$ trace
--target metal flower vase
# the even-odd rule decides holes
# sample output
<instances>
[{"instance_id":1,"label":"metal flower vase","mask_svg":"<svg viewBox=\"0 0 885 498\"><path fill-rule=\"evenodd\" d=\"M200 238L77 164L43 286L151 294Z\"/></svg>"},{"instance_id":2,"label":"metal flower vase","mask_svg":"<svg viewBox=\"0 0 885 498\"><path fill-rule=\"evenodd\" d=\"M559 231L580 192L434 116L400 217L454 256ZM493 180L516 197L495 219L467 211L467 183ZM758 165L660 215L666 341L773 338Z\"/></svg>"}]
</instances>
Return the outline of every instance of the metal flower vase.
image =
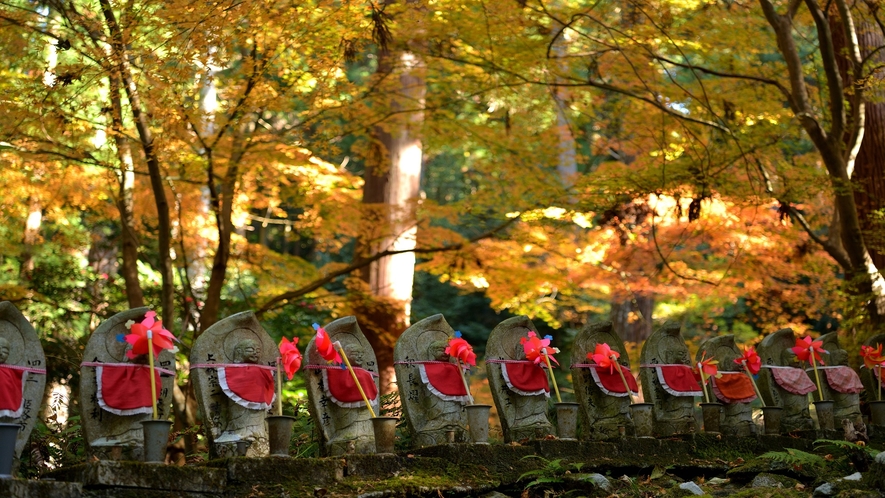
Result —
<instances>
[{"instance_id":1,"label":"metal flower vase","mask_svg":"<svg viewBox=\"0 0 885 498\"><path fill-rule=\"evenodd\" d=\"M145 463L165 463L166 452L168 443L170 429L173 422L165 420L146 420L141 422L143 427L144 445L144 454L143 459Z\"/></svg>"},{"instance_id":2,"label":"metal flower vase","mask_svg":"<svg viewBox=\"0 0 885 498\"><path fill-rule=\"evenodd\" d=\"M835 426L834 417L834 401L828 400L818 401L813 402L817 416L820 431L829 431L834 430Z\"/></svg>"},{"instance_id":3,"label":"metal flower vase","mask_svg":"<svg viewBox=\"0 0 885 498\"><path fill-rule=\"evenodd\" d=\"M871 401L867 404L869 404L871 414L870 419L871 425L875 427L885 428L885 401Z\"/></svg>"},{"instance_id":4,"label":"metal flower vase","mask_svg":"<svg viewBox=\"0 0 885 498\"><path fill-rule=\"evenodd\" d=\"M293 426L296 419L294 417L286 415L267 416L266 418L268 429L268 434L269 452L271 456L284 457L288 457Z\"/></svg>"},{"instance_id":5,"label":"metal flower vase","mask_svg":"<svg viewBox=\"0 0 885 498\"><path fill-rule=\"evenodd\" d=\"M12 478L12 471L15 455L15 449L18 435L21 425L8 423L0 423L0 479L8 478Z\"/></svg>"},{"instance_id":6,"label":"metal flower vase","mask_svg":"<svg viewBox=\"0 0 885 498\"><path fill-rule=\"evenodd\" d=\"M575 440L577 433L578 403L570 402L559 402L555 404L557 416L557 434L560 439L569 440Z\"/></svg>"},{"instance_id":7,"label":"metal flower vase","mask_svg":"<svg viewBox=\"0 0 885 498\"><path fill-rule=\"evenodd\" d=\"M704 432L717 434L720 433L720 420L723 406L722 403L716 402L706 402L700 404L702 412L703 422L703 428Z\"/></svg>"},{"instance_id":8,"label":"metal flower vase","mask_svg":"<svg viewBox=\"0 0 885 498\"><path fill-rule=\"evenodd\" d=\"M396 424L398 421L398 417L386 417L378 416L371 419L373 426L375 445L377 454L390 454L395 453L395 438Z\"/></svg>"},{"instance_id":9,"label":"metal flower vase","mask_svg":"<svg viewBox=\"0 0 885 498\"><path fill-rule=\"evenodd\" d=\"M470 437L472 442L476 444L488 444L489 426L489 416L492 405L484 404L472 404L465 407L467 411L468 427Z\"/></svg>"},{"instance_id":10,"label":"metal flower vase","mask_svg":"<svg viewBox=\"0 0 885 498\"><path fill-rule=\"evenodd\" d=\"M762 409L763 414L764 434L769 435L779 435L781 432L781 423L783 411L783 408L778 406L764 406Z\"/></svg>"},{"instance_id":11,"label":"metal flower vase","mask_svg":"<svg viewBox=\"0 0 885 498\"><path fill-rule=\"evenodd\" d=\"M630 409L631 417L633 421L635 437L653 437L653 403L635 403L630 405Z\"/></svg>"}]
</instances>

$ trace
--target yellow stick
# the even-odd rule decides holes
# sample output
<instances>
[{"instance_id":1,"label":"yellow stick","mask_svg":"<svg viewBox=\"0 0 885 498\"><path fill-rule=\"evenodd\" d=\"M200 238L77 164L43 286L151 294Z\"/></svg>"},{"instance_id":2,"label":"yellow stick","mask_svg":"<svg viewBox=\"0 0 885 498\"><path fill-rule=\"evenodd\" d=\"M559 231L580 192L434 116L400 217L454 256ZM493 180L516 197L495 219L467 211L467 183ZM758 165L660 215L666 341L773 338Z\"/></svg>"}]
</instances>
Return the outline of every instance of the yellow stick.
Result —
<instances>
[{"instance_id":1,"label":"yellow stick","mask_svg":"<svg viewBox=\"0 0 885 498\"><path fill-rule=\"evenodd\" d=\"M823 401L823 393L821 385L820 377L818 371L816 367L816 363L814 357L814 352L812 348L810 355L810 360L815 375L820 401Z\"/></svg>"},{"instance_id":2,"label":"yellow stick","mask_svg":"<svg viewBox=\"0 0 885 498\"><path fill-rule=\"evenodd\" d=\"M153 353L152 330L147 330L148 346L148 355L150 375L152 410L153 420L158 420L157 403L156 404L157 397L157 390L155 376L155 369Z\"/></svg>"},{"instance_id":3,"label":"yellow stick","mask_svg":"<svg viewBox=\"0 0 885 498\"><path fill-rule=\"evenodd\" d=\"M633 404L633 400L632 393L620 366L616 361L614 357L611 357L612 360L615 364L618 372L621 378L624 385L630 401L630 404Z\"/></svg>"},{"instance_id":4,"label":"yellow stick","mask_svg":"<svg viewBox=\"0 0 885 498\"><path fill-rule=\"evenodd\" d=\"M882 396L881 392L882 388L882 364L878 364L873 367L875 368L877 372L877 376L876 377L878 381L877 383L878 387L878 398L876 398L880 401L882 400Z\"/></svg>"},{"instance_id":5,"label":"yellow stick","mask_svg":"<svg viewBox=\"0 0 885 498\"><path fill-rule=\"evenodd\" d=\"M281 357L277 363L276 373L277 389L277 414L282 417L282 413L281 382Z\"/></svg>"},{"instance_id":6,"label":"yellow stick","mask_svg":"<svg viewBox=\"0 0 885 498\"><path fill-rule=\"evenodd\" d=\"M742 360L742 364L745 372L751 381L757 396L761 403L764 408L766 405L764 400L753 377L748 368L746 360Z\"/></svg>"},{"instance_id":7,"label":"yellow stick","mask_svg":"<svg viewBox=\"0 0 885 498\"><path fill-rule=\"evenodd\" d=\"M542 349L542 353L544 356L547 365L554 388L557 399L557 401L561 403L561 398L559 390L556 382L551 363L545 349Z\"/></svg>"},{"instance_id":8,"label":"yellow stick","mask_svg":"<svg viewBox=\"0 0 885 498\"><path fill-rule=\"evenodd\" d=\"M469 404L474 404L474 400L470 392L469 386L466 380L466 377L464 373L464 369L461 366L460 360L456 358L456 362L464 385L467 393Z\"/></svg>"},{"instance_id":9,"label":"yellow stick","mask_svg":"<svg viewBox=\"0 0 885 498\"><path fill-rule=\"evenodd\" d=\"M708 403L710 403L709 397L706 388L706 378L701 364L698 364L698 367L701 378L701 385L705 400Z\"/></svg>"},{"instance_id":10,"label":"yellow stick","mask_svg":"<svg viewBox=\"0 0 885 498\"><path fill-rule=\"evenodd\" d=\"M351 365L347 356L343 349L340 345L336 343L337 348L343 359L364 401L373 419L377 417L358 379L354 370Z\"/></svg>"}]
</instances>

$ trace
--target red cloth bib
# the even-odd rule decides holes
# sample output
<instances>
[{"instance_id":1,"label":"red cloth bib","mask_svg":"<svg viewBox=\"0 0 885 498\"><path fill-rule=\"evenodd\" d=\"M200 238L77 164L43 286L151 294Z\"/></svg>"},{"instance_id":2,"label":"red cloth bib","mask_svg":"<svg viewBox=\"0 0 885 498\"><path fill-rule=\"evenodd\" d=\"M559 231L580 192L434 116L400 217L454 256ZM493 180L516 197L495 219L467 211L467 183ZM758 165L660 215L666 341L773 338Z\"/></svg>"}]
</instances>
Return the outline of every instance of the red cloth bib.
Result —
<instances>
[{"instance_id":1,"label":"red cloth bib","mask_svg":"<svg viewBox=\"0 0 885 498\"><path fill-rule=\"evenodd\" d=\"M805 371L799 368L789 367L784 367L780 368L771 368L772 377L780 387L796 395L804 395L817 390L817 388L808 376Z\"/></svg>"},{"instance_id":2,"label":"red cloth bib","mask_svg":"<svg viewBox=\"0 0 885 498\"><path fill-rule=\"evenodd\" d=\"M23 391L26 372L7 368L0 368L0 416L7 417L16 418L20 416L23 408Z\"/></svg>"},{"instance_id":3,"label":"red cloth bib","mask_svg":"<svg viewBox=\"0 0 885 498\"><path fill-rule=\"evenodd\" d=\"M838 392L846 394L855 394L860 393L863 389L862 383L856 372L848 366L837 366L823 369L829 386Z\"/></svg>"},{"instance_id":4,"label":"red cloth bib","mask_svg":"<svg viewBox=\"0 0 885 498\"><path fill-rule=\"evenodd\" d=\"M227 367L219 368L219 382L223 390L228 397L243 407L255 410L264 410L270 408L275 398L275 387L272 371L256 366L246 366L244 367Z\"/></svg>"},{"instance_id":5,"label":"red cloth bib","mask_svg":"<svg viewBox=\"0 0 885 498\"><path fill-rule=\"evenodd\" d=\"M510 363L503 363L502 373L507 384L510 389L518 394L529 396L544 394L549 395L550 388L547 375L543 368L533 362L527 361L526 362Z\"/></svg>"},{"instance_id":6,"label":"red cloth bib","mask_svg":"<svg viewBox=\"0 0 885 498\"><path fill-rule=\"evenodd\" d=\"M711 383L715 396L724 403L730 404L737 403L748 403L753 401L757 397L750 378L746 374L740 373L724 373L718 378L711 378Z\"/></svg>"},{"instance_id":7,"label":"red cloth bib","mask_svg":"<svg viewBox=\"0 0 885 498\"><path fill-rule=\"evenodd\" d=\"M439 362L422 363L418 365L421 378L430 391L435 395L445 400L454 401L468 402L469 400L466 389L457 366L453 363Z\"/></svg>"},{"instance_id":8,"label":"red cloth bib","mask_svg":"<svg viewBox=\"0 0 885 498\"><path fill-rule=\"evenodd\" d=\"M605 394L620 397L626 397L628 393L623 381L617 371L610 368L590 367L591 374L596 384ZM632 393L638 393L638 386L636 380L628 368L622 366L621 369Z\"/></svg>"},{"instance_id":9,"label":"red cloth bib","mask_svg":"<svg viewBox=\"0 0 885 498\"><path fill-rule=\"evenodd\" d=\"M150 369L146 366L133 364L132 366L111 366L107 365L96 367L97 392L98 402L101 407L108 412L123 416L152 413L153 403L151 399L150 378ZM159 373L155 371L155 377L158 399L162 387Z\"/></svg>"},{"instance_id":10,"label":"red cloth bib","mask_svg":"<svg viewBox=\"0 0 885 498\"><path fill-rule=\"evenodd\" d=\"M352 376L348 370L337 368L323 369L323 374L325 378L325 387L326 393L337 405L347 408L354 408L363 407L365 404L361 395L357 388ZM370 402L376 401L378 397L378 390L371 372L361 368L353 367L362 388Z\"/></svg>"},{"instance_id":11,"label":"red cloth bib","mask_svg":"<svg viewBox=\"0 0 885 498\"><path fill-rule=\"evenodd\" d=\"M691 368L686 365L666 365L655 367L660 382L663 388L672 395L677 396L702 396L703 394L699 384L695 378Z\"/></svg>"}]
</instances>

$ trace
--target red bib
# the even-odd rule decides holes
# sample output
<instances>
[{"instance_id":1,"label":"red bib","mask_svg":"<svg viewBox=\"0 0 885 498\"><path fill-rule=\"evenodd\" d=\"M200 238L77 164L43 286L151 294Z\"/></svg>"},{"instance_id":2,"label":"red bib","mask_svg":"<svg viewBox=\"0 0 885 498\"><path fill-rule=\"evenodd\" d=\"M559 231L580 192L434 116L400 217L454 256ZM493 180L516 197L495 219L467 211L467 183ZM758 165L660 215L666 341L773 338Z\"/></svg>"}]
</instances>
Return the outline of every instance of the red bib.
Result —
<instances>
[{"instance_id":1,"label":"red bib","mask_svg":"<svg viewBox=\"0 0 885 498\"><path fill-rule=\"evenodd\" d=\"M817 388L808 376L805 371L799 368L789 367L781 367L777 368L771 368L772 377L780 387L796 395L804 395L817 390Z\"/></svg>"},{"instance_id":2,"label":"red bib","mask_svg":"<svg viewBox=\"0 0 885 498\"><path fill-rule=\"evenodd\" d=\"M17 418L21 415L23 406L23 392L26 375L24 371L0 367L0 416L5 417Z\"/></svg>"},{"instance_id":3,"label":"red bib","mask_svg":"<svg viewBox=\"0 0 885 498\"><path fill-rule=\"evenodd\" d=\"M823 369L829 386L838 392L846 394L855 394L860 393L863 389L862 383L856 372L848 366L836 366Z\"/></svg>"},{"instance_id":4,"label":"red bib","mask_svg":"<svg viewBox=\"0 0 885 498\"><path fill-rule=\"evenodd\" d=\"M686 365L665 365L663 366L655 366L658 378L663 388L669 393L674 396L679 396L690 397L703 395L700 386L695 378L691 368Z\"/></svg>"},{"instance_id":5,"label":"red bib","mask_svg":"<svg viewBox=\"0 0 885 498\"><path fill-rule=\"evenodd\" d=\"M345 408L359 408L365 405L362 397L349 371L341 368L322 369L325 380L325 390L327 395L336 404ZM367 398L372 402L378 401L378 390L371 372L354 366L354 371Z\"/></svg>"},{"instance_id":6,"label":"red bib","mask_svg":"<svg viewBox=\"0 0 885 498\"><path fill-rule=\"evenodd\" d=\"M431 392L442 399L449 401L469 402L469 398L458 368L454 363L439 362L418 364L421 379Z\"/></svg>"},{"instance_id":7,"label":"red bib","mask_svg":"<svg viewBox=\"0 0 885 498\"><path fill-rule=\"evenodd\" d=\"M527 361L526 362L510 363L503 363L502 373L505 381L509 388L514 392L521 395L528 396L544 394L548 396L550 390L547 375L543 368L533 362Z\"/></svg>"},{"instance_id":8,"label":"red bib","mask_svg":"<svg viewBox=\"0 0 885 498\"><path fill-rule=\"evenodd\" d=\"M618 397L624 397L628 396L627 389L624 384L625 379L632 393L638 393L638 386L634 377L628 368L621 366L621 370L624 375L624 381L615 369L610 368L590 367L591 374L596 384L605 394Z\"/></svg>"},{"instance_id":9,"label":"red bib","mask_svg":"<svg viewBox=\"0 0 885 498\"><path fill-rule=\"evenodd\" d=\"M104 410L117 415L126 416L152 413L154 403L151 399L150 378L150 369L146 366L134 364L130 366L117 366L105 365L96 367L97 393L98 403ZM160 374L155 371L158 400L161 388Z\"/></svg>"},{"instance_id":10,"label":"red bib","mask_svg":"<svg viewBox=\"0 0 885 498\"><path fill-rule=\"evenodd\" d=\"M724 373L718 378L711 378L711 385L714 393L718 399L727 404L752 402L757 397L750 378L746 374L740 373Z\"/></svg>"},{"instance_id":11,"label":"red bib","mask_svg":"<svg viewBox=\"0 0 885 498\"><path fill-rule=\"evenodd\" d=\"M256 410L265 410L271 407L275 397L275 388L273 376L271 371L257 366L246 366L244 367L223 367L218 369L219 382L226 395L236 403L246 408Z\"/></svg>"}]
</instances>

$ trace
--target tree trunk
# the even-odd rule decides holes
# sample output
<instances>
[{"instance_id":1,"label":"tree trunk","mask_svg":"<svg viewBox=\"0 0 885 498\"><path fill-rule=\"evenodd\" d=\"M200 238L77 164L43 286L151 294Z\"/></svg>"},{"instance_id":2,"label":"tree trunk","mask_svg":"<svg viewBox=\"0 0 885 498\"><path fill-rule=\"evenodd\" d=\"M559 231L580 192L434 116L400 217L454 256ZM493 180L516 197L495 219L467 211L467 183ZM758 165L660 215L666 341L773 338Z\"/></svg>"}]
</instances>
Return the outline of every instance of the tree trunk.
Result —
<instances>
[{"instance_id":1,"label":"tree trunk","mask_svg":"<svg viewBox=\"0 0 885 498\"><path fill-rule=\"evenodd\" d=\"M615 300L611 301L611 319L615 333L625 342L642 343L652 334L652 316L654 305L654 297L650 295L636 294L633 298L622 301Z\"/></svg>"},{"instance_id":2,"label":"tree trunk","mask_svg":"<svg viewBox=\"0 0 885 498\"><path fill-rule=\"evenodd\" d=\"M423 122L423 107L426 90L423 61L409 51L382 54L379 59L379 73L388 77L396 77L389 108L393 118L371 130L375 144L373 156L368 158L365 179L363 203L374 208L369 210L383 216L380 236L368 240L363 246L373 253L385 250L410 250L416 247L417 228L414 211L419 192L422 163L422 145L420 133ZM409 324L415 261L415 253L408 252L383 258L371 264L361 275L368 282L372 293L379 301L378 306L373 305L371 311L362 310L368 319L364 331L375 349L382 381L382 392L390 392L393 388L392 345Z\"/></svg>"}]
</instances>

